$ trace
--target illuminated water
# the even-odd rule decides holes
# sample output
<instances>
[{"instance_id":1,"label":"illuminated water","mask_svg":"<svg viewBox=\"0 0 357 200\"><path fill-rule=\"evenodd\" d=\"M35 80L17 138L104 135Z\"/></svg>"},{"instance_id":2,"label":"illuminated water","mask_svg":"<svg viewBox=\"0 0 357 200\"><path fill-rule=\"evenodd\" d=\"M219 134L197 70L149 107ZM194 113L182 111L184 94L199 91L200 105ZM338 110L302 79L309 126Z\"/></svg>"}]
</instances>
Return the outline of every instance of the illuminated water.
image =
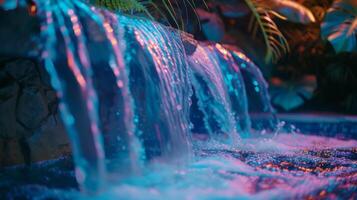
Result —
<instances>
[{"instance_id":1,"label":"illuminated water","mask_svg":"<svg viewBox=\"0 0 357 200\"><path fill-rule=\"evenodd\" d=\"M112 185L97 196L91 196L91 199L238 199L318 199L322 198L337 199L355 199L357 187L357 141L348 141L316 136L308 136L297 134L280 134L276 139L263 141L251 139L239 148L229 148L216 143L210 143L206 149L195 151L195 161L184 168L178 169L168 165L149 165L141 176L132 177L122 180L120 184ZM30 169L14 168L0 173L0 191L9 198L61 199L86 198L90 197L78 191L72 170L73 166L70 158L65 158L60 160L43 163L34 166ZM305 144L299 144L295 141L305 141Z\"/></svg>"},{"instance_id":2,"label":"illuminated water","mask_svg":"<svg viewBox=\"0 0 357 200\"><path fill-rule=\"evenodd\" d=\"M38 14L41 19L41 39L43 43L42 60L51 78L52 84L61 100L60 110L72 144L74 165L69 158L42 163L30 169L9 169L3 172L0 183L1 193L9 198L22 197L42 199L55 198L65 199L82 198L121 199L226 199L249 198L260 199L324 197L328 195L354 198L356 187L356 152L357 142L298 134L294 132L282 134L288 126L278 121L270 104L266 84L258 68L241 52L230 50L218 44L198 43L188 35L145 19L135 18L91 7L79 0L38 0ZM19 176L27 178L24 182Z\"/></svg>"}]
</instances>

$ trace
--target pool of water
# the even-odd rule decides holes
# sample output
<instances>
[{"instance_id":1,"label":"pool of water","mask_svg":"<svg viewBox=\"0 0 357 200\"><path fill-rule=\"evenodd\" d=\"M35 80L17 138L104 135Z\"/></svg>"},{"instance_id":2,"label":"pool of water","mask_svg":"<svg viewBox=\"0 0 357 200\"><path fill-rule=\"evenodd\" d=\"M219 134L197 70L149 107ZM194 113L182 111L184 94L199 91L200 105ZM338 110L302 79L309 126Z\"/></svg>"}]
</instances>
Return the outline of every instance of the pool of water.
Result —
<instances>
[{"instance_id":1,"label":"pool of water","mask_svg":"<svg viewBox=\"0 0 357 200\"><path fill-rule=\"evenodd\" d=\"M75 165L70 157L35 164L30 167L18 166L0 170L0 199L239 199L314 199L325 198L356 199L357 150L356 119L342 116L283 116L280 124L270 103L267 83L258 67L241 51L210 42L199 42L189 35L146 19L124 15L93 7L80 0L37 0L40 31L38 42L43 48L38 54L60 99L59 109L72 145ZM261 113L266 119L257 121L252 113ZM177 166L168 163L184 162L188 164ZM132 175L124 174L121 170L136 172ZM87 192L79 192L81 187Z\"/></svg>"},{"instance_id":2,"label":"pool of water","mask_svg":"<svg viewBox=\"0 0 357 200\"><path fill-rule=\"evenodd\" d=\"M108 186L97 194L80 194L74 175L72 159L68 157L36 164L31 167L19 166L5 169L0 174L0 187L1 199L88 199L238 199L326 199L357 199L357 140L350 138L329 137L318 135L294 133L280 133L271 139L247 139L242 141L235 147L229 147L213 141L208 142L198 136L195 145L195 154L194 159L187 167L175 167L160 161L150 163L141 174L128 177ZM330 122L329 127L343 123L344 122ZM314 124L305 123L305 130Z\"/></svg>"}]
</instances>

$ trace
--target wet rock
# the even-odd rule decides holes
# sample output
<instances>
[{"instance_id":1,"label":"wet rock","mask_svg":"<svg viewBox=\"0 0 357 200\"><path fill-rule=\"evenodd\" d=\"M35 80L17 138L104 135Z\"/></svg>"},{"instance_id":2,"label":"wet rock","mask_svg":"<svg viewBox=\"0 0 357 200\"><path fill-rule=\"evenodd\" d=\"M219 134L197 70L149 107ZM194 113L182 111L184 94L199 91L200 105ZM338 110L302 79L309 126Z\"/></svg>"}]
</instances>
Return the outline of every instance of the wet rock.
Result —
<instances>
[{"instance_id":1,"label":"wet rock","mask_svg":"<svg viewBox=\"0 0 357 200\"><path fill-rule=\"evenodd\" d=\"M316 77L307 75L299 80L293 81L287 82L289 81L284 81L278 78L274 77L271 79L271 83L270 92L272 103L278 110L283 111L290 111L297 108L302 105L307 101L313 98L313 95L316 89Z\"/></svg>"},{"instance_id":2,"label":"wet rock","mask_svg":"<svg viewBox=\"0 0 357 200\"><path fill-rule=\"evenodd\" d=\"M21 92L18 96L17 102L16 115L17 123L21 124L25 129L32 130L38 128L43 120L46 119L47 115L49 114L46 103L46 100L43 94L43 88L41 85L40 75L36 68L35 64L28 60L17 60L6 65L6 69L8 73L15 79L21 88Z\"/></svg>"},{"instance_id":3,"label":"wet rock","mask_svg":"<svg viewBox=\"0 0 357 200\"><path fill-rule=\"evenodd\" d=\"M223 40L225 32L225 26L223 21L219 16L219 15L213 12L208 12L202 9L198 8L196 11L200 21L201 21L202 26L202 30L204 34L208 40L216 42L220 42Z\"/></svg>"},{"instance_id":4,"label":"wet rock","mask_svg":"<svg viewBox=\"0 0 357 200\"><path fill-rule=\"evenodd\" d=\"M40 32L40 19L37 17L29 15L28 9L24 6L20 6L15 9L8 10L0 9L0 45L1 43L0 54L1 56L12 57L16 57L23 56L27 57L29 56L34 57L38 57L40 51L38 50L42 47L39 47L38 43Z\"/></svg>"},{"instance_id":5,"label":"wet rock","mask_svg":"<svg viewBox=\"0 0 357 200\"><path fill-rule=\"evenodd\" d=\"M183 44L184 47L187 55L193 55L193 54L196 50L198 43L195 39L194 41L193 35L188 34L186 33L182 33L181 36Z\"/></svg>"},{"instance_id":6,"label":"wet rock","mask_svg":"<svg viewBox=\"0 0 357 200\"><path fill-rule=\"evenodd\" d=\"M210 7L216 7L219 9L223 16L227 17L228 18L237 18L242 17L247 15L251 12L249 8L245 3L244 1L230 0L220 0L222 1L212 2L210 3Z\"/></svg>"},{"instance_id":7,"label":"wet rock","mask_svg":"<svg viewBox=\"0 0 357 200\"><path fill-rule=\"evenodd\" d=\"M12 60L0 59L0 153L0 167L9 165L39 161L57 158L61 156L70 154L70 148L68 139L63 125L57 112L58 102L55 91L49 85L49 78L44 69L37 65L37 63L27 59L16 59Z\"/></svg>"},{"instance_id":8,"label":"wet rock","mask_svg":"<svg viewBox=\"0 0 357 200\"><path fill-rule=\"evenodd\" d=\"M32 137L28 138L28 143L31 150L31 161L34 162L52 159L55 159L59 157L71 155L71 149L69 141L63 124L59 116L57 114L56 116L52 116L44 123L41 126L34 134Z\"/></svg>"},{"instance_id":9,"label":"wet rock","mask_svg":"<svg viewBox=\"0 0 357 200\"><path fill-rule=\"evenodd\" d=\"M23 87L41 87L41 83L40 76L39 72L37 71L35 63L29 60L25 59L19 59L15 60L6 62L5 67L6 72L14 79Z\"/></svg>"},{"instance_id":10,"label":"wet rock","mask_svg":"<svg viewBox=\"0 0 357 200\"><path fill-rule=\"evenodd\" d=\"M16 112L15 114L16 107L17 95L19 90L19 86L17 85L15 81L8 77L6 77L6 73L4 71L0 71L0 126L0 138L10 138L17 137L15 129L16 129Z\"/></svg>"},{"instance_id":11,"label":"wet rock","mask_svg":"<svg viewBox=\"0 0 357 200\"><path fill-rule=\"evenodd\" d=\"M0 158L0 166L7 166L22 163L26 162L25 161L24 156L22 156L21 147L20 148L20 143L18 140L14 139L9 139L5 140L0 140L0 143L2 143L2 150L1 148L2 153L0 155L2 155Z\"/></svg>"},{"instance_id":12,"label":"wet rock","mask_svg":"<svg viewBox=\"0 0 357 200\"><path fill-rule=\"evenodd\" d=\"M16 112L17 119L18 123L19 123L27 129L31 130L35 129L40 126L42 122L46 119L47 115L49 115L46 103L43 96L42 95L39 90L33 89L31 89L25 88L19 96L18 102L18 106Z\"/></svg>"}]
</instances>

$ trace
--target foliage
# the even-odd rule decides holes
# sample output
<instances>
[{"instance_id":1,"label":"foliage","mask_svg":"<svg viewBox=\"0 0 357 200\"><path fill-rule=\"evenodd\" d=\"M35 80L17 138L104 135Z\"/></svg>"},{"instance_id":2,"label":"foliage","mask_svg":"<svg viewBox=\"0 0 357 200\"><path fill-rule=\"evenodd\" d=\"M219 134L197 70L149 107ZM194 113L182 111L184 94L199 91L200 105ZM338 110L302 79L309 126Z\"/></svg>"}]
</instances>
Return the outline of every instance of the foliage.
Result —
<instances>
[{"instance_id":1,"label":"foliage","mask_svg":"<svg viewBox=\"0 0 357 200\"><path fill-rule=\"evenodd\" d=\"M142 4L144 3L137 0L91 0L90 3L101 7L105 7L108 9L113 10L130 11L134 11L141 12L146 11L146 7Z\"/></svg>"},{"instance_id":2,"label":"foliage","mask_svg":"<svg viewBox=\"0 0 357 200\"><path fill-rule=\"evenodd\" d=\"M315 18L309 9L300 4L293 1L287 0L245 0L247 4L253 13L253 17L250 24L249 28L254 37L256 35L258 27L259 27L264 38L267 50L266 51L265 61L274 63L284 55L290 51L288 42L277 26L273 19L275 17L286 20L298 23L306 24L315 22Z\"/></svg>"},{"instance_id":3,"label":"foliage","mask_svg":"<svg viewBox=\"0 0 357 200\"><path fill-rule=\"evenodd\" d=\"M322 37L330 42L334 48L337 53L344 52L348 52L357 51L357 8L352 5L349 1L345 0L337 0L333 5L328 11L325 17L324 21L321 26L321 33Z\"/></svg>"},{"instance_id":4,"label":"foliage","mask_svg":"<svg viewBox=\"0 0 357 200\"><path fill-rule=\"evenodd\" d=\"M159 18L157 17L153 17L158 15L160 19L161 18L166 19L164 20L169 21L168 18L172 19L171 20L176 26L178 28L184 29L183 19L179 11L181 9L181 5L183 5L183 9L187 12L191 9L194 13L196 7L195 0L184 0L180 2L175 0L173 4L171 0L90 0L90 4L91 3L97 6L104 7L113 11L132 12L130 13L136 12L140 13L144 13L152 19ZM204 0L201 1L205 4Z\"/></svg>"},{"instance_id":5,"label":"foliage","mask_svg":"<svg viewBox=\"0 0 357 200\"><path fill-rule=\"evenodd\" d=\"M356 96L357 92L356 88L357 82L357 58L356 60L357 53L353 52L345 52L337 54L332 54L328 56L325 56L325 62L319 69L317 75L318 83L318 87L316 93L316 97L325 102L329 102L335 105L335 107L339 106L343 111L353 113L357 113L357 108L356 106L357 100Z\"/></svg>"},{"instance_id":6,"label":"foliage","mask_svg":"<svg viewBox=\"0 0 357 200\"><path fill-rule=\"evenodd\" d=\"M259 29L266 45L266 53L265 60L267 63L271 62L275 63L283 56L289 52L289 45L286 39L277 26L273 19L276 17L293 22L307 24L307 23L316 22L314 17L310 10L302 5L291 0L244 0L253 14L251 19L250 28L249 29L255 38ZM194 11L196 7L194 0L185 0L181 2L174 1L176 5L172 4L170 0L153 1L125 0L91 0L97 5L105 7L112 10L120 10L125 12L129 11L144 12L150 15L147 5L156 6L156 10L162 13L159 7L162 7L163 9L170 17L174 22L178 28L184 29L182 16L180 16L181 11L177 13L178 4L183 4L185 8L189 7ZM178 22L182 22L179 26Z\"/></svg>"},{"instance_id":7,"label":"foliage","mask_svg":"<svg viewBox=\"0 0 357 200\"><path fill-rule=\"evenodd\" d=\"M273 12L269 10L262 7L254 1L247 1L247 2L253 13L253 17L252 17L250 22L249 29L252 33L253 37L255 37L257 32L258 27L260 28L267 48L266 53L265 62L271 62L269 61L276 62L281 56L289 51L289 46L284 36L280 31L275 22L273 21L271 16Z\"/></svg>"},{"instance_id":8,"label":"foliage","mask_svg":"<svg viewBox=\"0 0 357 200\"><path fill-rule=\"evenodd\" d=\"M326 12L331 6L334 0L306 0L302 3L313 12L318 23L314 23L306 25L286 22L282 21L279 22L279 27L281 31L286 37L291 50L289 54L279 61L272 72L273 76L284 77L285 80L298 80L307 74L315 74L318 66L326 66L324 61L327 54L334 53L330 51L331 45L325 43L321 38L320 33L320 23L322 22Z\"/></svg>"}]
</instances>

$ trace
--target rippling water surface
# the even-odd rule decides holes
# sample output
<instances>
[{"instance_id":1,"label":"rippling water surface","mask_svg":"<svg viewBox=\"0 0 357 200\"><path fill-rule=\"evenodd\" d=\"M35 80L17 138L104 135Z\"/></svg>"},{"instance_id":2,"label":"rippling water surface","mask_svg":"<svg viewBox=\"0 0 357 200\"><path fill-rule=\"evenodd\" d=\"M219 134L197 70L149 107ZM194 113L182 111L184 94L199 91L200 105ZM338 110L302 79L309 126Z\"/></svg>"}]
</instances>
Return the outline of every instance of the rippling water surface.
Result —
<instances>
[{"instance_id":1,"label":"rippling water surface","mask_svg":"<svg viewBox=\"0 0 357 200\"><path fill-rule=\"evenodd\" d=\"M293 198L316 199L328 198L351 199L356 199L357 183L357 140L341 140L317 136L310 136L298 134L281 134L273 139L250 139L241 144L239 149L225 146L214 142L198 142L193 162L186 167L178 168L158 162L151 165L139 176L129 178L112 185L96 196L90 196L82 194L77 190L71 159L66 158L55 161L45 162L28 169L20 167L9 169L1 173L0 190L7 198L13 198L46 199L50 198L61 199L86 198L101 199L236 199L289 199ZM302 144L296 141L305 141Z\"/></svg>"},{"instance_id":2,"label":"rippling water surface","mask_svg":"<svg viewBox=\"0 0 357 200\"><path fill-rule=\"evenodd\" d=\"M334 139L339 132L346 133L345 127L332 131L335 135L329 135L324 131L317 136L289 133L281 133L286 124L279 122L271 106L266 83L258 67L243 53L218 44L196 42L191 36L149 20L122 15L93 7L80 0L36 0L38 7L38 16L41 22L41 58L60 100L59 108L71 142L75 164L68 158L44 162L28 167L14 167L0 171L0 199L199 199L315 199L324 198L357 199L357 141L353 140L355 131L350 131L351 140ZM254 114L263 114L266 120L253 120Z\"/></svg>"}]
</instances>

